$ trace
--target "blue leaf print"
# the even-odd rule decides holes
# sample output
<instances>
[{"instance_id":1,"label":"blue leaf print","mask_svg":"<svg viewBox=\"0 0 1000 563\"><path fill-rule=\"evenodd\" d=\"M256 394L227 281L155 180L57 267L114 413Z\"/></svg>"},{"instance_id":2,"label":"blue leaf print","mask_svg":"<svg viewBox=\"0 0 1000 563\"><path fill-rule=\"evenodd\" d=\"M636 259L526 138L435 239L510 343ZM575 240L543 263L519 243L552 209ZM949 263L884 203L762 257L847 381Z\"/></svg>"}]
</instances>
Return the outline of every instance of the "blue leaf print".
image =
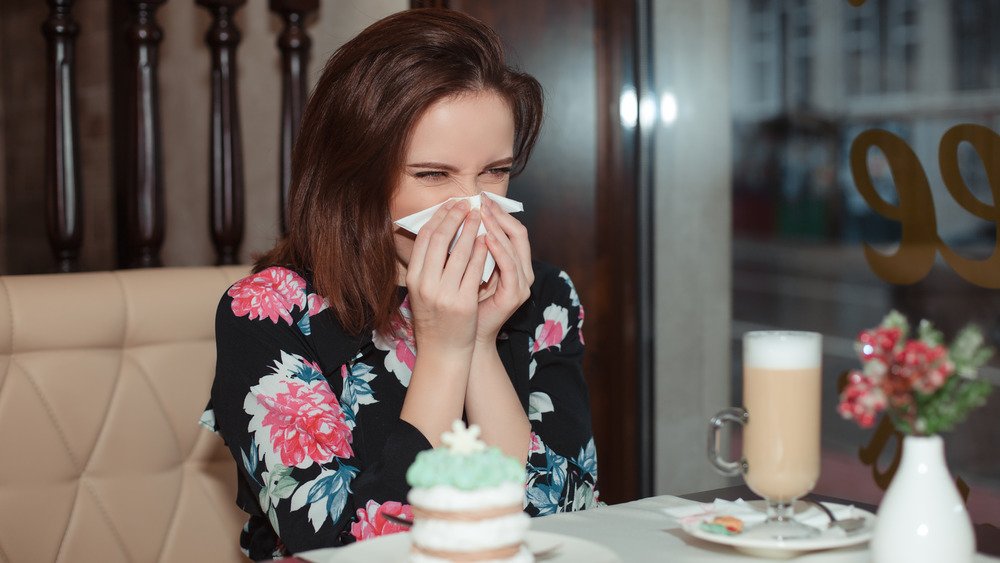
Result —
<instances>
[{"instance_id":1,"label":"blue leaf print","mask_svg":"<svg viewBox=\"0 0 1000 563\"><path fill-rule=\"evenodd\" d=\"M583 472L591 475L596 482L597 476L597 463L596 450L593 438L591 438L587 444L581 448L579 455L574 462Z\"/></svg>"},{"instance_id":2,"label":"blue leaf print","mask_svg":"<svg viewBox=\"0 0 1000 563\"><path fill-rule=\"evenodd\" d=\"M256 476L256 472L258 464L258 447L255 439L251 436L250 451L249 457L242 449L240 451L247 474L260 486L262 486Z\"/></svg>"},{"instance_id":3,"label":"blue leaf print","mask_svg":"<svg viewBox=\"0 0 1000 563\"><path fill-rule=\"evenodd\" d=\"M299 364L292 369L292 373L297 377L307 382L325 379L322 373L314 367L305 361L297 363Z\"/></svg>"},{"instance_id":4,"label":"blue leaf print","mask_svg":"<svg viewBox=\"0 0 1000 563\"><path fill-rule=\"evenodd\" d=\"M354 429L356 417L361 405L377 403L370 382L377 374L372 372L373 366L358 362L348 366L343 366L344 384L341 400L342 409L345 415L345 420L350 428Z\"/></svg>"},{"instance_id":5,"label":"blue leaf print","mask_svg":"<svg viewBox=\"0 0 1000 563\"><path fill-rule=\"evenodd\" d=\"M539 510L539 515L547 515L557 513L559 504L559 498L562 491L561 487L554 487L546 485L536 485L526 491L526 496L529 503Z\"/></svg>"},{"instance_id":6,"label":"blue leaf print","mask_svg":"<svg viewBox=\"0 0 1000 563\"><path fill-rule=\"evenodd\" d=\"M546 445L546 456L547 470L550 475L551 485L561 491L565 484L567 473L567 459L557 454Z\"/></svg>"},{"instance_id":7,"label":"blue leaf print","mask_svg":"<svg viewBox=\"0 0 1000 563\"><path fill-rule=\"evenodd\" d=\"M306 336L311 336L311 329L310 316L307 311L306 315L305 313L298 322L297 325L301 332Z\"/></svg>"},{"instance_id":8,"label":"blue leaf print","mask_svg":"<svg viewBox=\"0 0 1000 563\"><path fill-rule=\"evenodd\" d=\"M350 482L358 473L358 469L342 463L335 472L324 468L316 479L302 484L292 497L291 510L297 510L305 505L309 505L308 517L316 532L329 517L333 523L339 520L346 505L348 498L351 493Z\"/></svg>"}]
</instances>

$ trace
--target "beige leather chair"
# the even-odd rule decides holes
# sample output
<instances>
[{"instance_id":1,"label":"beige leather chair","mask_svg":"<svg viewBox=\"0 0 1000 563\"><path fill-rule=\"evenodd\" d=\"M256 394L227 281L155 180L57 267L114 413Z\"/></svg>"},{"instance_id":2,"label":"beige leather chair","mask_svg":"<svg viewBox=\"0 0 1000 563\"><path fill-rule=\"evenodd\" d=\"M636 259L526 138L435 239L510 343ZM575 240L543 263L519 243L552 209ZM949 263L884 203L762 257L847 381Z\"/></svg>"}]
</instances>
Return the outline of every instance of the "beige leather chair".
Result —
<instances>
[{"instance_id":1,"label":"beige leather chair","mask_svg":"<svg viewBox=\"0 0 1000 563\"><path fill-rule=\"evenodd\" d=\"M245 520L235 503L235 465L220 439L197 424L214 375L214 312L223 290L247 271L246 267L154 269L113 272L0 277L0 562L22 563L67 562L209 562L246 561L238 547L238 534Z\"/></svg>"}]
</instances>

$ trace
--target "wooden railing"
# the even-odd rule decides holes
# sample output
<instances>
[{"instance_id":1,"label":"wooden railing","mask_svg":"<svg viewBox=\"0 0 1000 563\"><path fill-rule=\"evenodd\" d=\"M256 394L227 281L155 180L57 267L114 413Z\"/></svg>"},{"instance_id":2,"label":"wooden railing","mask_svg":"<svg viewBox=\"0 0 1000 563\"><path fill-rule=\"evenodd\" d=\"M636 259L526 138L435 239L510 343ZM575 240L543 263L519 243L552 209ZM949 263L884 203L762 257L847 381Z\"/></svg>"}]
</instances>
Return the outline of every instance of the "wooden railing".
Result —
<instances>
[{"instance_id":1,"label":"wooden railing","mask_svg":"<svg viewBox=\"0 0 1000 563\"><path fill-rule=\"evenodd\" d=\"M161 265L160 251L165 235L162 141L159 99L157 50L164 33L157 22L156 11L168 0L122 0L121 7L126 10L125 24L115 29L117 43L127 50L121 73L125 87L115 107L116 121L124 125L114 150L118 208L119 267L152 267ZM81 30L73 16L74 0L48 0L49 14L42 28L48 48L45 169L46 219L48 236L59 272L78 271L82 239L82 199L86 195L81 180L79 125L76 103L74 43ZM236 73L240 34L233 17L247 0L196 0L212 14L213 22L205 37L211 59L210 158L209 183L211 232L218 264L236 264L244 229L244 174ZM270 10L280 16L285 24L276 42L282 56L281 79L282 84L279 192L282 233L287 229L287 203L291 152L308 91L305 69L309 58L311 42L303 24L306 17L318 9L319 0L269 0Z\"/></svg>"}]
</instances>

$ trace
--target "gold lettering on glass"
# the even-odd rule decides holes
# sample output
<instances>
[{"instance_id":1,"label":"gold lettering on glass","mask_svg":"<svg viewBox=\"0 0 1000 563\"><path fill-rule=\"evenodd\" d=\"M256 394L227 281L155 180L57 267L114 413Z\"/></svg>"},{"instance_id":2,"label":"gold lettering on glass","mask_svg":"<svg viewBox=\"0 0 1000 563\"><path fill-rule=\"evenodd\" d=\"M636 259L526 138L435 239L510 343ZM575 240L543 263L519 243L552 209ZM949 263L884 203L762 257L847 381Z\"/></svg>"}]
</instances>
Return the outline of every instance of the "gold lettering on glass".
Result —
<instances>
[{"instance_id":1,"label":"gold lettering on glass","mask_svg":"<svg viewBox=\"0 0 1000 563\"><path fill-rule=\"evenodd\" d=\"M876 213L901 225L901 235L898 249L892 253L884 253L867 244L863 245L866 259L873 272L884 281L894 284L913 284L923 279L933 267L936 252L940 251L945 261L960 277L973 284L989 289L1000 289L1000 208L995 204L987 204L975 197L963 179L958 165L958 146L965 141L973 147L983 164L994 202L1000 202L1000 135L986 127L975 124L960 124L951 128L942 136L939 146L939 158L942 179L953 199L964 209L979 218L994 223L998 231L992 255L984 259L971 259L963 257L943 243L938 234L933 198L927 176L917 156L902 138L888 131L877 129L866 130L853 141L850 150L850 166L853 180L859 193ZM884 153L899 200L898 206L888 202L876 191L867 163L867 154L873 147Z\"/></svg>"}]
</instances>

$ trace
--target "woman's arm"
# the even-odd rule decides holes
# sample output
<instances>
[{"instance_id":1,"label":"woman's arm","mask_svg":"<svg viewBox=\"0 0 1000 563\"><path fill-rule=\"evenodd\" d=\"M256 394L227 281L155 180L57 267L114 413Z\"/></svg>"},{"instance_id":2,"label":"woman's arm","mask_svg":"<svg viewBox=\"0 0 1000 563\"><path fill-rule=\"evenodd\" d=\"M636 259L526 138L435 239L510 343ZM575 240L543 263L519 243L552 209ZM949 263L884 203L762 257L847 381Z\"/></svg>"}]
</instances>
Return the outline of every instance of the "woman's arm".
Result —
<instances>
[{"instance_id":1,"label":"woman's arm","mask_svg":"<svg viewBox=\"0 0 1000 563\"><path fill-rule=\"evenodd\" d=\"M476 346L473 354L465 405L469 421L481 427L483 440L517 459L526 460L530 435L530 425L508 375L497 354L496 338L501 326L530 296L534 275L527 232L523 225L503 210L491 198L483 198L483 221L487 229L487 244L497 263L496 277L488 287L487 295L480 304L477 322Z\"/></svg>"},{"instance_id":2,"label":"woman's arm","mask_svg":"<svg viewBox=\"0 0 1000 563\"><path fill-rule=\"evenodd\" d=\"M400 417L417 428L436 446L442 433L450 428L452 421L462 418L475 340L479 284L486 257L486 242L476 236L480 219L477 211L470 212L468 201L447 202L417 234L407 268L406 279L413 314L414 332L418 353ZM448 248L459 226L464 221L465 227L449 257Z\"/></svg>"},{"instance_id":3,"label":"woman's arm","mask_svg":"<svg viewBox=\"0 0 1000 563\"><path fill-rule=\"evenodd\" d=\"M495 341L477 344L473 356L465 402L466 413L470 424L478 424L481 429L481 439L488 444L498 447L506 454L524 462L527 458L531 427L508 375L498 355Z\"/></svg>"}]
</instances>

